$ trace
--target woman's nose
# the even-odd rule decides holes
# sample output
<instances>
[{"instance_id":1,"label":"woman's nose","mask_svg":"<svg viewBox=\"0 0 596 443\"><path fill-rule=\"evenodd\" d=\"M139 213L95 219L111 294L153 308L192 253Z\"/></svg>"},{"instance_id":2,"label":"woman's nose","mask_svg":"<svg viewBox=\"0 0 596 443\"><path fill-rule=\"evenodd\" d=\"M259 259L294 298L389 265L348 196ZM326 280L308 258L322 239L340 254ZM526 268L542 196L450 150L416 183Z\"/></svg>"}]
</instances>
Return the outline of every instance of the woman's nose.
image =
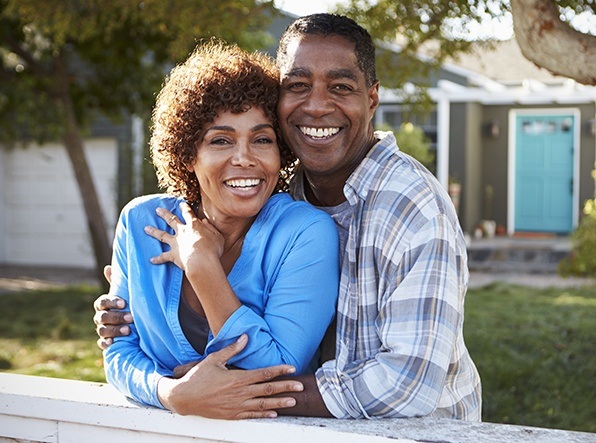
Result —
<instances>
[{"instance_id":1,"label":"woman's nose","mask_svg":"<svg viewBox=\"0 0 596 443\"><path fill-rule=\"evenodd\" d=\"M237 145L232 158L232 163L239 166L245 167L254 165L256 163L256 159L252 150L249 143L245 142L241 142L237 144Z\"/></svg>"}]
</instances>

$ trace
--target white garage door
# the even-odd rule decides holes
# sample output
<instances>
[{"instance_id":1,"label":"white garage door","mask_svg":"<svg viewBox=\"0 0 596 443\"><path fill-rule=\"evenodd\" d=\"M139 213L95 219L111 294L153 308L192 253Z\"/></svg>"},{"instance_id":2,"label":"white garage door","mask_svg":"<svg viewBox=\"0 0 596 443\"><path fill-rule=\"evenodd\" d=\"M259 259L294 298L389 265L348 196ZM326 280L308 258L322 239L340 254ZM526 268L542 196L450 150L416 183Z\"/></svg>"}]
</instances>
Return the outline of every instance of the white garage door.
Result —
<instances>
[{"instance_id":1,"label":"white garage door","mask_svg":"<svg viewBox=\"0 0 596 443\"><path fill-rule=\"evenodd\" d=\"M0 244L0 262L7 264L55 266L69 266L85 268L95 267L94 258L80 193L65 148L57 143L40 146L33 146L26 149L16 149L3 152L0 180L2 199L0 206L2 210L0 228L3 238ZM85 151L107 224L110 241L113 237L113 232L116 219L116 200L117 143L115 139L93 139L85 142Z\"/></svg>"}]
</instances>

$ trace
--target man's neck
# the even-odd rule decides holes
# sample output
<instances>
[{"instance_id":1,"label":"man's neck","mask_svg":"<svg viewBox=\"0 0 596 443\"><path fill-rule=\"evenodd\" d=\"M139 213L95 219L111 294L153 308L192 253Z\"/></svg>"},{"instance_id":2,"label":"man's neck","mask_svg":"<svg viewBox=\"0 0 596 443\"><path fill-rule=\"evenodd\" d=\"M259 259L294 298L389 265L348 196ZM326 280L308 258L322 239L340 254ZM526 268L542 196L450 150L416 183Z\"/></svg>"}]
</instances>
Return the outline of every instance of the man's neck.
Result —
<instances>
[{"instance_id":1,"label":"man's neck","mask_svg":"<svg viewBox=\"0 0 596 443\"><path fill-rule=\"evenodd\" d=\"M343 188L345 184L346 180L330 180L324 177L314 177L310 175L305 170L304 175L304 193L308 201L315 206L328 207L337 206L347 200L343 192Z\"/></svg>"}]
</instances>

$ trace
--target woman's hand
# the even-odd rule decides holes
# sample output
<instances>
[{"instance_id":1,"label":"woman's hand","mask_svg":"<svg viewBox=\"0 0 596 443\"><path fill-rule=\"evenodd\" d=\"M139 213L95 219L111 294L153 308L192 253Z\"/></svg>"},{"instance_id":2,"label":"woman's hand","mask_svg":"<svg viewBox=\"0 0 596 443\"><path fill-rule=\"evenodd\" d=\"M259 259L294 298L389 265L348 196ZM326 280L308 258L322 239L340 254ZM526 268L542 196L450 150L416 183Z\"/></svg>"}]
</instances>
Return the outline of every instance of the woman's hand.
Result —
<instances>
[{"instance_id":1,"label":"woman's hand","mask_svg":"<svg viewBox=\"0 0 596 443\"><path fill-rule=\"evenodd\" d=\"M285 408L290 408L296 405L295 394L303 391L304 387L301 382L290 379L275 379L280 376L292 376L296 370L287 364L251 370L227 370L226 365L227 361L243 350L247 343L247 335L242 335L234 344L209 355L179 379L164 377L158 383L158 397L165 408L183 415L198 415L210 418L227 419L272 418L279 414L275 411Z\"/></svg>"},{"instance_id":2,"label":"woman's hand","mask_svg":"<svg viewBox=\"0 0 596 443\"><path fill-rule=\"evenodd\" d=\"M205 219L200 220L196 217L188 203L182 203L180 206L184 222L164 208L157 208L156 212L174 231L174 235L150 226L145 227L145 232L154 238L170 246L170 250L152 258L151 262L155 264L162 264L168 262L172 262L187 273L190 269L208 263L210 259L219 259L223 253L224 247L224 238L218 230Z\"/></svg>"}]
</instances>

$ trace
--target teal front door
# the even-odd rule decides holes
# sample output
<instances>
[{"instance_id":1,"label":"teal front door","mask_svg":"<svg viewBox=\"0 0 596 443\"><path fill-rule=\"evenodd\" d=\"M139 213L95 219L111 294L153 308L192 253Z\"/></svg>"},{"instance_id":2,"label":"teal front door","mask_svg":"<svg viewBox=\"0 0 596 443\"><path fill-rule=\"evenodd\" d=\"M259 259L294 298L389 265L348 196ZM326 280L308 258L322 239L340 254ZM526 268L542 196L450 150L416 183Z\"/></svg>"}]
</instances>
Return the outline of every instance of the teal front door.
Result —
<instances>
[{"instance_id":1,"label":"teal front door","mask_svg":"<svg viewBox=\"0 0 596 443\"><path fill-rule=\"evenodd\" d=\"M518 115L516 119L515 210L515 231L526 231L560 233L568 233L572 230L573 216L573 165L574 127L575 123L573 115L534 115L530 116Z\"/></svg>"}]
</instances>

